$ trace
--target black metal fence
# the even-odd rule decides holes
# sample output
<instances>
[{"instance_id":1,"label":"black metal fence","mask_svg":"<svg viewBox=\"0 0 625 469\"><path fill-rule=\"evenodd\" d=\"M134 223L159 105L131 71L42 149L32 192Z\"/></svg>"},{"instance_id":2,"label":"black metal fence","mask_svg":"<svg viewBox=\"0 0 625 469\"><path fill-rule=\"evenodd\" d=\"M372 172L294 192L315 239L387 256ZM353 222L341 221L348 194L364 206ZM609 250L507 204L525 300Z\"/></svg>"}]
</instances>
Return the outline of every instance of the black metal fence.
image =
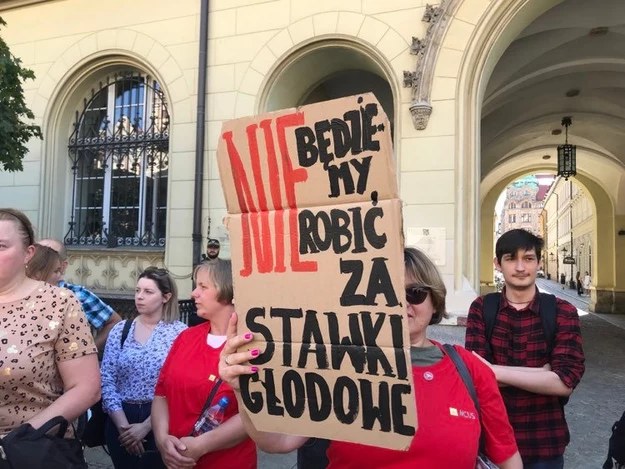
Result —
<instances>
[{"instance_id":1,"label":"black metal fence","mask_svg":"<svg viewBox=\"0 0 625 469\"><path fill-rule=\"evenodd\" d=\"M165 96L158 83L149 76L133 71L113 74L91 90L91 96L84 99L82 111L76 111L74 129L68 143L68 154L70 159L73 179L72 188L72 209L69 227L64 239L66 245L79 246L163 248L165 244L169 158L169 117Z\"/></svg>"}]
</instances>

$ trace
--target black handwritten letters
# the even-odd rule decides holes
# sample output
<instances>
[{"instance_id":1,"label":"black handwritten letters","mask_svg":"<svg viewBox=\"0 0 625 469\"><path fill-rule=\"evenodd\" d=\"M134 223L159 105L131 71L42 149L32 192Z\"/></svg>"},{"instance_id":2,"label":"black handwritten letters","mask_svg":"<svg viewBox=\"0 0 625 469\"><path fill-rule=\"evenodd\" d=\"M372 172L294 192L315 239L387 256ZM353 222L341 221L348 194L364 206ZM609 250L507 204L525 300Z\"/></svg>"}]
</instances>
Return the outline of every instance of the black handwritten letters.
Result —
<instances>
[{"instance_id":1,"label":"black handwritten letters","mask_svg":"<svg viewBox=\"0 0 625 469\"><path fill-rule=\"evenodd\" d=\"M295 129L295 134L299 166L306 168L318 163L322 164L328 175L330 189L329 198L339 197L341 193L339 181L343 182L343 194L365 194L372 156L358 157L363 152L372 152L376 153L380 151L379 141L373 138L376 133L385 129L384 124L374 125L371 120L378 115L378 103L370 103L357 109L345 112L342 118L334 118L317 122L311 127L304 126ZM363 99L359 98L357 103L362 103ZM330 148L334 148L334 152L330 152Z\"/></svg>"},{"instance_id":2,"label":"black handwritten letters","mask_svg":"<svg viewBox=\"0 0 625 469\"><path fill-rule=\"evenodd\" d=\"M326 436L315 421L339 426L342 439L405 449L417 429L403 298L403 268L401 224L401 205L398 199L388 120L373 95L369 94L248 119L223 131L218 158L229 210L237 216L232 246L235 273L235 302L244 319L239 326L252 331L263 353L251 362L259 367L259 374L241 377L241 397L259 429L276 429L277 423L263 427L272 419L296 419L299 435Z\"/></svg>"},{"instance_id":3,"label":"black handwritten letters","mask_svg":"<svg viewBox=\"0 0 625 469\"><path fill-rule=\"evenodd\" d=\"M297 309L271 308L268 315L281 321L276 337L260 322L267 314L264 308L256 308L246 316L248 330L261 334L267 343L267 350L253 363L263 368L259 375L241 377L241 393L246 406L253 414L265 410L271 415L299 418L305 413L312 421L324 421L332 415L342 424L352 424L358 415L362 416L361 427L367 431L377 427L380 431L412 436L415 432L414 424L405 421L407 404L411 390L403 348L402 315L390 315L365 311L348 314L349 329L341 331L336 313ZM276 382L275 369L261 366L273 359L275 353L279 353L280 370L285 369L280 382ZM332 383L325 379L322 370L354 370L347 376L340 377ZM384 327L390 329L392 336L392 347L383 347L376 341ZM304 319L304 325L301 336L293 337L293 322ZM262 388L252 389L251 383L262 383ZM396 378L395 384L379 378ZM282 344L278 349L276 343Z\"/></svg>"}]
</instances>

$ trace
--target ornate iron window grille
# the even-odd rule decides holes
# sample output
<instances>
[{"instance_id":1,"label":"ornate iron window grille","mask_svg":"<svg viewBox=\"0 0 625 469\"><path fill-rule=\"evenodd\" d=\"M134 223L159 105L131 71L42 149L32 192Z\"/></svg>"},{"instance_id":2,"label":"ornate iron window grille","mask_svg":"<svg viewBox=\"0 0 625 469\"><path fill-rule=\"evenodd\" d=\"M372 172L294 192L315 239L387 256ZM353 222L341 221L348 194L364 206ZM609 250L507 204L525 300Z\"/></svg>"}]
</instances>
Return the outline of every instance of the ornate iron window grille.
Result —
<instances>
[{"instance_id":1,"label":"ornate iron window grille","mask_svg":"<svg viewBox=\"0 0 625 469\"><path fill-rule=\"evenodd\" d=\"M108 77L105 83L100 82L98 90L92 88L90 99L85 98L82 112L76 111L74 128L69 140L68 151L72 164L73 183L72 188L72 211L68 230L64 238L65 244L78 246L135 247L165 247L166 207L168 173L169 119L165 97L157 82L148 76L134 72L124 72Z\"/></svg>"}]
</instances>

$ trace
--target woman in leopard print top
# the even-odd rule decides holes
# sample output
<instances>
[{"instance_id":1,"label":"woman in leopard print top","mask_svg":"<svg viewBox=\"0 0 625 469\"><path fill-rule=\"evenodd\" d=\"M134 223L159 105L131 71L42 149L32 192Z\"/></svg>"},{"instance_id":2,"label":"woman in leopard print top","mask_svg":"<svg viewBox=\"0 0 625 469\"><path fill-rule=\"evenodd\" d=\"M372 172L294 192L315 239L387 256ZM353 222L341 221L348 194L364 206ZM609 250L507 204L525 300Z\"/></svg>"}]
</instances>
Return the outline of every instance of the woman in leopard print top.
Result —
<instances>
[{"instance_id":1,"label":"woman in leopard print top","mask_svg":"<svg viewBox=\"0 0 625 469\"><path fill-rule=\"evenodd\" d=\"M100 379L96 351L87 321L79 303L69 291L26 277L26 265L34 253L34 236L32 226L25 214L13 209L0 209L0 436L5 435L21 424L28 423L36 429L52 418L61 415L71 422L98 400L100 392Z\"/></svg>"}]
</instances>

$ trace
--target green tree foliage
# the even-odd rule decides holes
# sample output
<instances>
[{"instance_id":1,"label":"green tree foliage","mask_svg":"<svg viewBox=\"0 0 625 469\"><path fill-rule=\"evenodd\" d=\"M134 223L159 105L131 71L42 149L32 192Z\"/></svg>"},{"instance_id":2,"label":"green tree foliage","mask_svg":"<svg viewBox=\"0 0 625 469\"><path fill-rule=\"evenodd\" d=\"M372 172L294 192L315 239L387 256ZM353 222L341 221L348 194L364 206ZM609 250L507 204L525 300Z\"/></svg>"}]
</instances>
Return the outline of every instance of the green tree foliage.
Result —
<instances>
[{"instance_id":1,"label":"green tree foliage","mask_svg":"<svg viewBox=\"0 0 625 469\"><path fill-rule=\"evenodd\" d=\"M5 171L23 171L22 161L28 150L25 145L31 137L42 138L40 127L29 123L34 117L33 112L26 106L23 93L22 83L28 79L34 79L35 75L32 70L21 68L21 60L12 55L6 42L0 37L0 163ZM6 26L5 22L0 17L0 26Z\"/></svg>"}]
</instances>

